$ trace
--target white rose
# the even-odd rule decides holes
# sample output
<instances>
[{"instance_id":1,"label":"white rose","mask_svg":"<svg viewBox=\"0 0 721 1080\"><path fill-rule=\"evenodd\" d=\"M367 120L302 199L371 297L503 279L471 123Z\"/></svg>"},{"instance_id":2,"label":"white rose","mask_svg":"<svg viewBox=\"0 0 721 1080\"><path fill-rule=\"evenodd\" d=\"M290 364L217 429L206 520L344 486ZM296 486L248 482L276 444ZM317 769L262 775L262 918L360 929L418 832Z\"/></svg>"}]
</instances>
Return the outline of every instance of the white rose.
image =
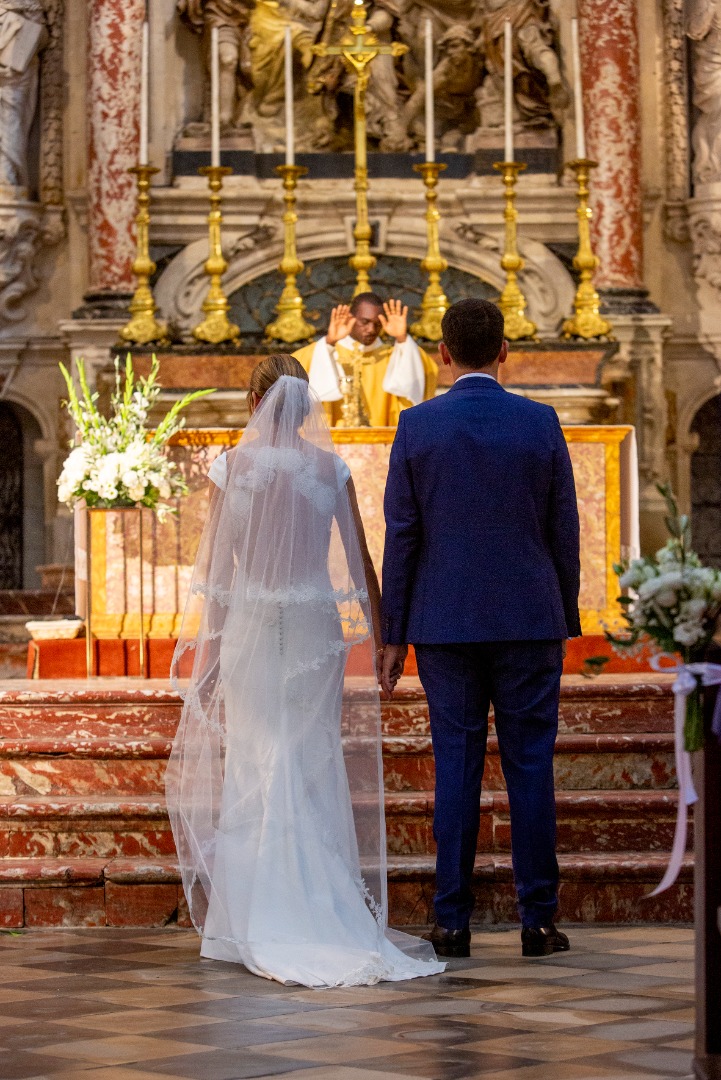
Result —
<instances>
[{"instance_id":1,"label":"white rose","mask_svg":"<svg viewBox=\"0 0 721 1080\"><path fill-rule=\"evenodd\" d=\"M140 481L138 474L135 470L129 469L122 474L122 482L128 489L137 487Z\"/></svg>"},{"instance_id":2,"label":"white rose","mask_svg":"<svg viewBox=\"0 0 721 1080\"><path fill-rule=\"evenodd\" d=\"M705 617L707 610L707 602L703 599L690 599L682 603L680 609L680 615L682 619L691 621L696 620L701 620Z\"/></svg>"},{"instance_id":3,"label":"white rose","mask_svg":"<svg viewBox=\"0 0 721 1080\"><path fill-rule=\"evenodd\" d=\"M632 566L623 574L619 577L619 584L621 588L629 588L636 589L640 583L639 576L639 571Z\"/></svg>"},{"instance_id":4,"label":"white rose","mask_svg":"<svg viewBox=\"0 0 721 1080\"><path fill-rule=\"evenodd\" d=\"M691 647L704 637L704 629L695 623L679 623L674 629L673 637L675 641L684 646Z\"/></svg>"},{"instance_id":5,"label":"white rose","mask_svg":"<svg viewBox=\"0 0 721 1080\"><path fill-rule=\"evenodd\" d=\"M647 580L641 583L638 588L638 595L641 600L647 600L653 597L657 590L657 586L658 578L652 578L654 579Z\"/></svg>"},{"instance_id":6,"label":"white rose","mask_svg":"<svg viewBox=\"0 0 721 1080\"><path fill-rule=\"evenodd\" d=\"M664 589L656 593L654 600L657 605L663 608L669 609L675 607L677 602L677 593L672 589Z\"/></svg>"}]
</instances>

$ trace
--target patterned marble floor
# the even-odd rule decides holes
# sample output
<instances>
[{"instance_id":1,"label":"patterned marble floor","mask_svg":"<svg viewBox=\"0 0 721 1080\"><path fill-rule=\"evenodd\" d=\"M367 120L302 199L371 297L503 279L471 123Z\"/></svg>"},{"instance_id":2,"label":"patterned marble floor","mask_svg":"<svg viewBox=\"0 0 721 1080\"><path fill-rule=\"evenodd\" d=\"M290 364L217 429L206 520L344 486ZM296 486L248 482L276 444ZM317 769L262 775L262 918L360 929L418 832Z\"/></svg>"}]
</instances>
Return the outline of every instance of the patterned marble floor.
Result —
<instances>
[{"instance_id":1,"label":"patterned marble floor","mask_svg":"<svg viewBox=\"0 0 721 1080\"><path fill-rule=\"evenodd\" d=\"M518 931L483 932L475 935L472 959L452 961L446 975L405 983L332 991L311 991L266 982L230 965L199 960L195 933L179 930L58 930L0 934L0 1077L4 1080L217 1080L296 1075L303 1080L427 1080L680 1080L691 1073L693 1014L692 930L681 928L584 928L571 929L572 952L537 961L521 959Z\"/></svg>"}]
</instances>

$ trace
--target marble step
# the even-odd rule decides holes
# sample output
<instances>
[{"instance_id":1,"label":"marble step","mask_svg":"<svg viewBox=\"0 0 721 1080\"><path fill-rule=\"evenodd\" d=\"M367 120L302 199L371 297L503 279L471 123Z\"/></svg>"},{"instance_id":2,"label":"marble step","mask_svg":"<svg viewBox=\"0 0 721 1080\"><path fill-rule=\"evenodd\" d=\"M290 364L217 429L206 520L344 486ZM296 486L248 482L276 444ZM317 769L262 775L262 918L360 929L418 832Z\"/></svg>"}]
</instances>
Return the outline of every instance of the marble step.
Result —
<instances>
[{"instance_id":1,"label":"marble step","mask_svg":"<svg viewBox=\"0 0 721 1080\"><path fill-rule=\"evenodd\" d=\"M0 739L0 796L24 796L87 795L109 793L116 795L149 795L162 793L165 767L171 744L171 739L151 734L143 739L125 736L70 736L46 734ZM651 733L615 734L562 734L557 737L555 760L556 783L559 790L605 790L672 789L675 783L672 734ZM430 736L386 736L383 740L386 791L429 791L434 785L434 763ZM503 790L503 782L497 739L490 735L484 776L485 790ZM367 756L369 747L360 740L350 749Z\"/></svg>"},{"instance_id":2,"label":"marble step","mask_svg":"<svg viewBox=\"0 0 721 1080\"><path fill-rule=\"evenodd\" d=\"M91 682L67 680L50 682L19 680L0 681L0 739L68 735L80 740L90 736L161 737L172 738L180 715L180 699L165 680L104 679ZM570 734L671 732L673 706L670 675L606 675L592 680L570 675L562 681L560 712L560 732ZM428 735L428 708L419 679L403 678L392 701L382 703L383 731L387 736ZM357 719L366 707L363 681L350 679L345 698ZM371 721L374 713L371 707L367 713Z\"/></svg>"},{"instance_id":3,"label":"marble step","mask_svg":"<svg viewBox=\"0 0 721 1080\"><path fill-rule=\"evenodd\" d=\"M668 859L667 854L627 851L610 854L558 854L561 882L559 893L559 921L589 923L690 922L693 918L693 856L687 853L677 882L660 896L651 898L649 894L662 878ZM389 856L388 864L390 921L400 925L414 926L433 921L433 897L434 885L433 860L427 856ZM518 918L510 854L484 854L477 857L474 870L474 890L476 901L472 922L484 925L517 922Z\"/></svg>"},{"instance_id":4,"label":"marble step","mask_svg":"<svg viewBox=\"0 0 721 1080\"><path fill-rule=\"evenodd\" d=\"M174 856L175 849L164 797L157 795L146 796L60 796L17 798L0 798L0 858L50 858L65 859L102 858L153 858Z\"/></svg>"},{"instance_id":5,"label":"marble step","mask_svg":"<svg viewBox=\"0 0 721 1080\"><path fill-rule=\"evenodd\" d=\"M591 791L557 791L557 848L559 852L581 854L588 852L613 853L631 849L662 853L670 851L673 843L678 796L676 791ZM386 817L389 855L427 854L435 850L432 828L435 795L431 792L386 793ZM511 829L508 798L505 792L483 792L481 798L481 821L478 845L478 852L510 852ZM693 837L693 824L689 822L689 847Z\"/></svg>"},{"instance_id":6,"label":"marble step","mask_svg":"<svg viewBox=\"0 0 721 1080\"><path fill-rule=\"evenodd\" d=\"M175 850L163 796L72 796L0 798L0 858L153 858L173 856ZM633 791L635 792L559 792L557 797L558 849L562 853L615 852L633 848L650 852L670 850L673 840L677 800L676 792ZM432 829L434 801L433 792L388 793L385 800L388 850L390 855L427 855L435 850ZM481 803L481 825L478 852L510 852L510 823L507 794L483 792ZM376 803L371 804L369 827L377 828Z\"/></svg>"},{"instance_id":7,"label":"marble step","mask_svg":"<svg viewBox=\"0 0 721 1080\"><path fill-rule=\"evenodd\" d=\"M673 735L664 733L602 734L559 734L556 743L554 762L557 789L563 791L661 789L672 789L675 785ZM431 741L429 736L390 736L383 740L386 791L429 791L434 785L434 765ZM485 791L501 791L504 785L496 736L489 736L484 774Z\"/></svg>"},{"instance_id":8,"label":"marble step","mask_svg":"<svg viewBox=\"0 0 721 1080\"><path fill-rule=\"evenodd\" d=\"M174 858L140 859L27 859L0 859L0 928L52 926L155 926L173 923L188 925L188 915ZM689 921L692 917L692 859L687 855L678 883L658 898L647 897L664 872L666 856L629 851L615 854L559 855L561 873L560 910L562 919L569 922ZM391 856L388 861L390 924L416 926L431 922L434 869L432 856ZM476 862L473 884L477 902L473 921L482 924L517 921L510 855L481 855Z\"/></svg>"}]
</instances>

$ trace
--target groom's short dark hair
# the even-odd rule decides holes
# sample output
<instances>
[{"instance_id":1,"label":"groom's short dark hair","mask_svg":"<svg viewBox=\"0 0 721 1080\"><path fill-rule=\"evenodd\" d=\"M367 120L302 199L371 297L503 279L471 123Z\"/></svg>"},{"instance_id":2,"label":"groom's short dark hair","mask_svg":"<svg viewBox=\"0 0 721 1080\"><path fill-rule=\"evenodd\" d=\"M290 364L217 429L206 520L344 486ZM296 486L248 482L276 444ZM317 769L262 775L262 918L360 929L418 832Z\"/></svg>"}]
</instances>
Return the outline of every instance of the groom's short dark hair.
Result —
<instances>
[{"instance_id":1,"label":"groom's short dark hair","mask_svg":"<svg viewBox=\"0 0 721 1080\"><path fill-rule=\"evenodd\" d=\"M481 368L491 365L500 353L504 338L504 317L497 305L484 299L468 297L455 303L447 310L442 320L442 338L452 358L458 366L472 369Z\"/></svg>"}]
</instances>

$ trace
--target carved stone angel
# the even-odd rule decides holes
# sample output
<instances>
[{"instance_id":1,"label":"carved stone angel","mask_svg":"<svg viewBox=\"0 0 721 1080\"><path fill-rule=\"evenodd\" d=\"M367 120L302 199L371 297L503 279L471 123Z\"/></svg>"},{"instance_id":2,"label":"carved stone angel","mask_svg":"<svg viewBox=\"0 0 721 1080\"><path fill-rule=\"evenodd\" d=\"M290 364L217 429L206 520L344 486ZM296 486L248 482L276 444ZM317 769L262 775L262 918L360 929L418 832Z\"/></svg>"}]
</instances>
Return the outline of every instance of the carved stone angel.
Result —
<instances>
[{"instance_id":1,"label":"carved stone angel","mask_svg":"<svg viewBox=\"0 0 721 1080\"><path fill-rule=\"evenodd\" d=\"M221 130L226 132L234 130L239 125L245 95L252 84L249 45L250 32L249 21L254 0L177 0L177 9L181 17L192 30L202 36L205 67L207 74L210 66L210 38L212 28L217 26L219 33L219 74L220 118ZM203 113L204 126L210 122L209 78L208 73Z\"/></svg>"},{"instance_id":2,"label":"carved stone angel","mask_svg":"<svg viewBox=\"0 0 721 1080\"><path fill-rule=\"evenodd\" d=\"M0 0L0 185L10 187L28 187L28 138L37 107L39 68L39 54L47 42L47 35L44 12L40 0Z\"/></svg>"},{"instance_id":3,"label":"carved stone angel","mask_svg":"<svg viewBox=\"0 0 721 1080\"><path fill-rule=\"evenodd\" d=\"M392 152L407 150L410 146L403 121L398 72L393 57L381 54L371 63L369 84L366 100L366 111L369 136L378 140L381 151ZM353 79L349 75L341 58L333 56L316 58L309 74L308 85L311 93L322 96L324 111L330 122L328 142L332 143L331 126L338 116L337 94L352 94ZM405 11L406 0L372 0L368 5L368 25L379 41L386 43L399 37L399 23ZM327 44L338 43L347 32L351 20L352 0L334 0L329 4L320 39Z\"/></svg>"},{"instance_id":4,"label":"carved stone angel","mask_svg":"<svg viewBox=\"0 0 721 1080\"><path fill-rule=\"evenodd\" d=\"M251 19L251 37L250 42L253 88L246 104L245 117L252 127L257 152L279 150L284 146L285 130L283 113L285 92L284 77L284 40L286 27L290 28L295 71L294 84L296 95L296 141L299 150L314 148L316 142L321 141L326 126L317 101L309 101L305 89L304 75L313 63L312 47L321 29L329 0L257 0Z\"/></svg>"},{"instance_id":5,"label":"carved stone angel","mask_svg":"<svg viewBox=\"0 0 721 1080\"><path fill-rule=\"evenodd\" d=\"M438 59L433 74L436 126L442 149L454 151L463 149L466 136L476 130L480 121L475 99L475 93L480 85L483 71L483 62L479 53L477 37L468 26L460 24L451 27L443 33L438 42ZM419 81L405 108L404 113L407 124L422 146L423 132L422 118L425 102L425 81Z\"/></svg>"},{"instance_id":6,"label":"carved stone angel","mask_svg":"<svg viewBox=\"0 0 721 1080\"><path fill-rule=\"evenodd\" d=\"M560 125L569 103L569 95L561 71L557 50L556 29L547 0L484 0L475 21L479 28L482 48L488 73L479 97L482 127L494 127L502 125L504 27L507 18L512 22L513 34L514 102L518 119L526 126L547 125L554 122Z\"/></svg>"},{"instance_id":7,"label":"carved stone angel","mask_svg":"<svg viewBox=\"0 0 721 1080\"><path fill-rule=\"evenodd\" d=\"M692 74L693 81L692 100L699 112L693 129L692 140L694 153L693 172L695 180L702 183L721 181L721 0L688 0L687 13L687 34L693 43L693 55Z\"/></svg>"}]
</instances>

